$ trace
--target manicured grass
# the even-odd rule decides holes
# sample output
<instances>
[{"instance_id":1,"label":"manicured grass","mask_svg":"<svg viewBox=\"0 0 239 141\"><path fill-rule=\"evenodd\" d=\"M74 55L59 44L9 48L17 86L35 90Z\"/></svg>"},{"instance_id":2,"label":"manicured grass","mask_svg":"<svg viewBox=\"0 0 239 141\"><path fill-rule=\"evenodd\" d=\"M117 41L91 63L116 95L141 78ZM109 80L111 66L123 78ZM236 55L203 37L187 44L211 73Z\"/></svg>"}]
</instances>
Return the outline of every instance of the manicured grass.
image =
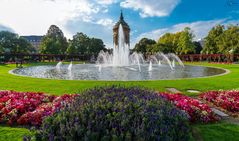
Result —
<instances>
[{"instance_id":1,"label":"manicured grass","mask_svg":"<svg viewBox=\"0 0 239 141\"><path fill-rule=\"evenodd\" d=\"M15 68L15 65L0 65L0 89L3 90L29 91L40 91L45 92L51 94L60 95L64 93L76 93L84 89L96 86L103 85L121 84L122 85L134 85L147 87L152 89L161 91L165 91L165 88L170 87L174 87L180 90L186 94L186 90L191 89L195 89L201 91L211 90L228 89L239 89L238 83L239 79L238 75L239 73L239 65L234 64L232 65L221 65L217 64L199 63L195 63L192 65L201 65L219 67L227 69L231 71L229 74L222 76L207 78L181 79L183 80L172 80L150 81L129 81L125 82L111 81L93 81L71 80L72 81L66 80L55 80L43 79L24 77L12 75L8 73L8 71Z\"/></svg>"},{"instance_id":2,"label":"manicured grass","mask_svg":"<svg viewBox=\"0 0 239 141\"><path fill-rule=\"evenodd\" d=\"M27 129L23 128L18 128L8 127L0 126L0 141L22 141L24 135L29 135L30 133L31 132Z\"/></svg>"},{"instance_id":3,"label":"manicured grass","mask_svg":"<svg viewBox=\"0 0 239 141\"><path fill-rule=\"evenodd\" d=\"M239 65L235 64L229 65L216 64L200 63L188 63L191 65L201 65L208 66L219 67L230 70L231 73L221 76L206 78L183 79L179 80L172 80L150 81L129 81L125 82L109 81L81 81L57 80L41 79L26 77L17 76L9 74L8 71L15 68L15 65L0 65L0 90L30 91L38 91L49 93L47 94L61 95L65 93L70 94L74 93L78 93L83 90L89 88L96 86L103 85L108 85L117 84L129 86L133 85L146 87L154 90L163 91L168 87L172 87L176 88L181 91L185 94L194 96L196 94L190 94L185 91L189 89L193 89L201 91L216 90L222 89L226 90L233 89L239 89ZM230 140L239 140L239 126L225 123L216 123L218 124L196 125L193 126L199 133L205 141L210 140L224 141L225 139ZM21 140L23 135L29 133L28 129L20 128L13 128L0 126L0 140ZM33 65L40 65L38 64L30 64ZM53 63L54 65L57 63Z\"/></svg>"},{"instance_id":4,"label":"manicured grass","mask_svg":"<svg viewBox=\"0 0 239 141\"><path fill-rule=\"evenodd\" d=\"M193 126L194 130L198 130L197 131L201 136L201 138L205 141L239 141L239 126L237 125L226 123L218 123L216 124L211 124L199 125L195 125Z\"/></svg>"}]
</instances>

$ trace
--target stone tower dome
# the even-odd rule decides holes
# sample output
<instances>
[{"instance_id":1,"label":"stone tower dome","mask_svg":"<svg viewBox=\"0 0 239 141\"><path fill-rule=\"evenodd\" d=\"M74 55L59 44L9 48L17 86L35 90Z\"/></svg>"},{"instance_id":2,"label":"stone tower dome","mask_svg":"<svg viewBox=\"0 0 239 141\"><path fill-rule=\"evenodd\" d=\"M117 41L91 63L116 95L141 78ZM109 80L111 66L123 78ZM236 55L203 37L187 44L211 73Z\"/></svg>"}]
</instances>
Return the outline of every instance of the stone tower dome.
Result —
<instances>
[{"instance_id":1,"label":"stone tower dome","mask_svg":"<svg viewBox=\"0 0 239 141\"><path fill-rule=\"evenodd\" d=\"M121 14L118 22L114 25L113 30L113 41L115 46L118 46L119 44L118 40L119 30L120 25L122 25L123 30L124 34L125 42L126 44L130 45L130 28L128 24L124 21L124 19L122 11L121 10Z\"/></svg>"}]
</instances>

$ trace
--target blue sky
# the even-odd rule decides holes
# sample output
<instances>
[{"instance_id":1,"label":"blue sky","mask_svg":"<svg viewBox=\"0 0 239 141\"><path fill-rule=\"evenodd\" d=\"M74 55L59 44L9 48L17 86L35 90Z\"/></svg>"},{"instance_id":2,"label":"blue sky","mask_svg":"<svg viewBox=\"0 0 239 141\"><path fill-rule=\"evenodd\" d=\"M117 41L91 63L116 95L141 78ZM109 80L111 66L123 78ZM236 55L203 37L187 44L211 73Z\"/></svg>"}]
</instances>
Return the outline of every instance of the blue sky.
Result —
<instances>
[{"instance_id":1,"label":"blue sky","mask_svg":"<svg viewBox=\"0 0 239 141\"><path fill-rule=\"evenodd\" d=\"M166 32L171 32L173 33L181 30L187 26L191 28L196 36L195 35L195 40L205 37L210 29L217 24L222 24L226 25L239 23L239 0L0 0L0 30L7 30L15 32L21 35L44 35L51 24L57 24L63 31L68 39L77 32L83 32L92 37L102 38L107 47L112 47L112 27L118 20L121 8L123 10L125 21L131 26L131 40L132 46L143 37L151 38L156 40Z\"/></svg>"}]
</instances>

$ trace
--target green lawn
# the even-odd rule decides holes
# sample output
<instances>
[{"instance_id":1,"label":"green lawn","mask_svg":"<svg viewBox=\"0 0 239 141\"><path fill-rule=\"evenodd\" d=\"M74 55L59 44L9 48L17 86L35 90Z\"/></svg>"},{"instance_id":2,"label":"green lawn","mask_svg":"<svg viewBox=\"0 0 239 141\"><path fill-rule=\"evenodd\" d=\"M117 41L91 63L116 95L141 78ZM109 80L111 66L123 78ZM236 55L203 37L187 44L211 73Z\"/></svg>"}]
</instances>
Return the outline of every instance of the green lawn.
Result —
<instances>
[{"instance_id":1,"label":"green lawn","mask_svg":"<svg viewBox=\"0 0 239 141\"><path fill-rule=\"evenodd\" d=\"M207 141L239 141L239 126L237 125L226 123L218 123L216 124L211 124L199 125L195 125L193 126L194 130L196 130L200 136L201 136L202 140Z\"/></svg>"},{"instance_id":2,"label":"green lawn","mask_svg":"<svg viewBox=\"0 0 239 141\"><path fill-rule=\"evenodd\" d=\"M20 128L10 127L0 126L0 141L20 141L22 140L24 135L29 135L30 133L30 131L28 129L24 128Z\"/></svg>"},{"instance_id":3,"label":"green lawn","mask_svg":"<svg viewBox=\"0 0 239 141\"><path fill-rule=\"evenodd\" d=\"M49 94L60 95L67 93L69 94L76 93L88 88L100 85L110 85L114 84L129 85L134 85L141 86L161 91L165 91L165 88L170 87L174 87L188 95L194 95L186 92L186 90L191 89L195 89L201 91L225 89L239 89L239 65L235 64L231 65L211 64L205 63L188 63L194 65L201 65L208 66L219 67L230 70L230 73L225 75L207 78L198 78L190 79L172 80L150 81L129 81L125 82L109 81L80 81L58 80L40 79L34 78L17 76L9 74L8 71L15 68L15 65L0 65L0 90L30 91L36 91L45 92ZM193 127L200 135L205 141L213 140L222 141L227 139L232 140L239 140L239 126L225 123L216 123L218 124L197 125L193 125ZM29 134L29 130L22 128L12 128L8 127L0 126L0 141L13 140L21 140L21 137L25 134ZM35 63L30 65L36 65Z\"/></svg>"}]
</instances>

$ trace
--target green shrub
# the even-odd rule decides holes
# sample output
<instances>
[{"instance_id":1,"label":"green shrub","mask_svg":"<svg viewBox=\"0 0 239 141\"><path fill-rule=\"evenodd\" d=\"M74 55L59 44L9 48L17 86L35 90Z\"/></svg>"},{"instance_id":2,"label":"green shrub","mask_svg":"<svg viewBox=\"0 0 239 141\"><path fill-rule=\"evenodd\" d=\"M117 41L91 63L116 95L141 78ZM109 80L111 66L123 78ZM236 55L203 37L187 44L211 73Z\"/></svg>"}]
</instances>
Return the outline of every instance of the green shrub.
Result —
<instances>
[{"instance_id":1,"label":"green shrub","mask_svg":"<svg viewBox=\"0 0 239 141\"><path fill-rule=\"evenodd\" d=\"M178 109L165 99L154 92L136 87L127 88L116 86L112 86L110 87L103 87L91 89L82 93L81 96L75 98L73 102L68 105L66 105L64 109L45 119L41 128L36 135L37 140L73 140L96 141L143 141L166 140L175 140L184 141L189 139L190 129L187 115Z\"/></svg>"}]
</instances>

